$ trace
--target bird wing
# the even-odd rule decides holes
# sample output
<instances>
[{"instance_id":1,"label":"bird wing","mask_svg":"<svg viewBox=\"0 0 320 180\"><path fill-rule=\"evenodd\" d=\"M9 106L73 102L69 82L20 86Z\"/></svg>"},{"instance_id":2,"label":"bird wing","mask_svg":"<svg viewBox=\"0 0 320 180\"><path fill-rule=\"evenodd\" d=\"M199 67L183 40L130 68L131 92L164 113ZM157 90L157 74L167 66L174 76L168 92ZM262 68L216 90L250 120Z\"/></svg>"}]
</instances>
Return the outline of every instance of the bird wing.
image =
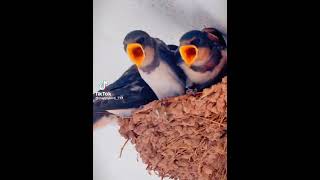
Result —
<instances>
[{"instance_id":1,"label":"bird wing","mask_svg":"<svg viewBox=\"0 0 320 180\"><path fill-rule=\"evenodd\" d=\"M98 97L96 93L93 96L93 114L94 122L98 118L102 117L106 110L123 109L133 108L137 108L150 102L157 99L157 97L152 90L147 84L141 77L135 65L133 65L125 72L123 74L120 78L113 83L109 85L103 90L97 92L106 92L112 95L109 97Z\"/></svg>"},{"instance_id":2,"label":"bird wing","mask_svg":"<svg viewBox=\"0 0 320 180\"><path fill-rule=\"evenodd\" d=\"M168 44L168 48L172 51L174 52L178 50L178 46L170 44L169 46Z\"/></svg>"}]
</instances>

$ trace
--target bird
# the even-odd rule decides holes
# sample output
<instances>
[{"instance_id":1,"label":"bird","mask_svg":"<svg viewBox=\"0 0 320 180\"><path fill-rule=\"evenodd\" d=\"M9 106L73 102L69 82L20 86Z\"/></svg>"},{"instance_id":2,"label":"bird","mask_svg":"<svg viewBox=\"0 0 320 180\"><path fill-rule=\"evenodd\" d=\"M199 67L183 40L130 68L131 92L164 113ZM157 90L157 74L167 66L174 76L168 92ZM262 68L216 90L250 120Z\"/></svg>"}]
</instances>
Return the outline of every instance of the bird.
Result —
<instances>
[{"instance_id":1,"label":"bird","mask_svg":"<svg viewBox=\"0 0 320 180\"><path fill-rule=\"evenodd\" d=\"M179 53L176 53L176 62L178 65L184 72L186 76L186 91L200 91L211 86L216 83L221 81L223 77L227 75L227 46L226 42L223 37L222 33L218 29L207 27L201 30L193 30L189 31L182 35L179 41L180 42L179 49Z\"/></svg>"},{"instance_id":2,"label":"bird","mask_svg":"<svg viewBox=\"0 0 320 180\"><path fill-rule=\"evenodd\" d=\"M140 30L135 30L128 33L125 37L123 43L125 52L126 52L129 58L137 67L140 74L142 78L151 88L156 95L158 99L162 99L181 95L185 93L185 83L186 77L183 71L177 64L175 58L175 52L179 47L172 44L173 45L168 45L158 38L154 38L144 31Z\"/></svg>"},{"instance_id":3,"label":"bird","mask_svg":"<svg viewBox=\"0 0 320 180\"><path fill-rule=\"evenodd\" d=\"M93 124L97 123L99 120L104 119L101 117L107 117L112 115L116 115L122 117L130 116L134 110L135 110L150 102L158 99L156 95L153 91L148 85L141 77L136 66L133 65L123 73L116 81L111 84L101 88L101 89L93 94Z\"/></svg>"}]
</instances>

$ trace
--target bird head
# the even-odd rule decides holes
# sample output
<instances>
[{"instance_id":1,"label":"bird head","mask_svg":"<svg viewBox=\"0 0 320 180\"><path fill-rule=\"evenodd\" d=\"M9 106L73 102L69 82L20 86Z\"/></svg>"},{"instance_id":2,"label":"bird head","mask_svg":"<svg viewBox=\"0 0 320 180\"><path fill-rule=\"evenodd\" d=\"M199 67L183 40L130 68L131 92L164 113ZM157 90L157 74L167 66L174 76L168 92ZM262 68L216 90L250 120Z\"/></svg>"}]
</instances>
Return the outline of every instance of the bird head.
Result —
<instances>
[{"instance_id":1,"label":"bird head","mask_svg":"<svg viewBox=\"0 0 320 180\"><path fill-rule=\"evenodd\" d=\"M140 68L150 63L152 60L154 56L154 50L153 39L146 32L139 30L129 32L124 39L123 43L125 52L126 52L130 60L139 68Z\"/></svg>"},{"instance_id":2,"label":"bird head","mask_svg":"<svg viewBox=\"0 0 320 180\"><path fill-rule=\"evenodd\" d=\"M180 44L179 51L184 62L189 66L193 65L194 64L201 64L199 65L206 63L219 49L221 50L225 48L226 47L225 42L220 32L217 30L213 28L206 28L201 31L197 30L193 30L186 33L180 38Z\"/></svg>"}]
</instances>

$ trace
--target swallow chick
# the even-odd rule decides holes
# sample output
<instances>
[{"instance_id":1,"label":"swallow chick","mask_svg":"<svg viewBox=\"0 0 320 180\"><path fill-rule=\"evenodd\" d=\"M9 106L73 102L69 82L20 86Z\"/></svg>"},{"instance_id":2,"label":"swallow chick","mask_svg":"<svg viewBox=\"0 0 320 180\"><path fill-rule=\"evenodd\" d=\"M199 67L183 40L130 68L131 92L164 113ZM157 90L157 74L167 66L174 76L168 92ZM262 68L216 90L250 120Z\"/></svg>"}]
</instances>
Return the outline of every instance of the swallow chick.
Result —
<instances>
[{"instance_id":1,"label":"swallow chick","mask_svg":"<svg viewBox=\"0 0 320 180\"><path fill-rule=\"evenodd\" d=\"M221 32L214 28L206 28L201 31L197 30L193 30L186 33L180 38L180 42L179 51L180 58L177 58L177 62L178 66L182 69L187 77L186 81L186 85L187 91L191 89L196 89L196 91L201 91L205 88L207 88L220 81L226 75L227 71L227 48L226 43Z\"/></svg>"},{"instance_id":2,"label":"swallow chick","mask_svg":"<svg viewBox=\"0 0 320 180\"><path fill-rule=\"evenodd\" d=\"M128 70L124 72L122 76L112 84L108 85L103 89L93 94L93 124L102 124L100 123L96 123L105 117L110 117L110 119L112 115L117 115L123 117L130 116L133 111L134 110L154 100L157 100L157 96L155 94L145 81L141 77L136 66L132 65Z\"/></svg>"},{"instance_id":3,"label":"swallow chick","mask_svg":"<svg viewBox=\"0 0 320 180\"><path fill-rule=\"evenodd\" d=\"M139 30L135 30L127 34L123 41L124 49L127 54L129 58L137 67L140 74L143 79L151 88L160 100L161 99L181 95L185 93L185 81L186 77L184 73L181 68L177 64L175 58L175 52L174 52L177 47L173 45L167 45L162 41L160 39L151 37L150 35L143 31Z\"/></svg>"}]
</instances>

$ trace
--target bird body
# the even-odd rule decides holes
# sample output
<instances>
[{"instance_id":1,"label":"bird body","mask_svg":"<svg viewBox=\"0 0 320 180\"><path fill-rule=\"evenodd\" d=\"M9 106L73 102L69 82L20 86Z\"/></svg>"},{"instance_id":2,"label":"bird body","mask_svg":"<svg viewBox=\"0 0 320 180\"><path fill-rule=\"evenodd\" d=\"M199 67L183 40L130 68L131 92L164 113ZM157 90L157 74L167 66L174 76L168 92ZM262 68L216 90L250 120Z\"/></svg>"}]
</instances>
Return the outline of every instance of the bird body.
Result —
<instances>
[{"instance_id":1,"label":"bird body","mask_svg":"<svg viewBox=\"0 0 320 180\"><path fill-rule=\"evenodd\" d=\"M167 45L159 39L150 37L146 32L137 30L129 33L124 40L124 45L129 57L137 66L140 74L143 79L151 88L160 100L161 99L181 95L185 93L185 75L181 68L176 64L175 57L175 49L178 49L173 45ZM135 53L138 52L143 52L143 57L141 61L141 53Z\"/></svg>"},{"instance_id":2,"label":"bird body","mask_svg":"<svg viewBox=\"0 0 320 180\"><path fill-rule=\"evenodd\" d=\"M219 66L215 68L214 69L205 71L206 72L201 71L197 71L194 69L189 67L185 64L181 64L179 65L183 70L187 76L190 81L195 83L198 84L202 84L207 82L213 79L211 78L213 77L217 77L217 76L221 71L224 67L226 60L223 59L224 62L223 62L217 65ZM225 56L224 58L226 58Z\"/></svg>"},{"instance_id":3,"label":"bird body","mask_svg":"<svg viewBox=\"0 0 320 180\"><path fill-rule=\"evenodd\" d=\"M148 83L159 99L161 99L169 97L176 96L180 95L184 93L184 85L183 81L179 79L179 78L166 62L162 60L160 60L159 65L156 67L150 72L144 72L143 70L139 70L141 77Z\"/></svg>"}]
</instances>

